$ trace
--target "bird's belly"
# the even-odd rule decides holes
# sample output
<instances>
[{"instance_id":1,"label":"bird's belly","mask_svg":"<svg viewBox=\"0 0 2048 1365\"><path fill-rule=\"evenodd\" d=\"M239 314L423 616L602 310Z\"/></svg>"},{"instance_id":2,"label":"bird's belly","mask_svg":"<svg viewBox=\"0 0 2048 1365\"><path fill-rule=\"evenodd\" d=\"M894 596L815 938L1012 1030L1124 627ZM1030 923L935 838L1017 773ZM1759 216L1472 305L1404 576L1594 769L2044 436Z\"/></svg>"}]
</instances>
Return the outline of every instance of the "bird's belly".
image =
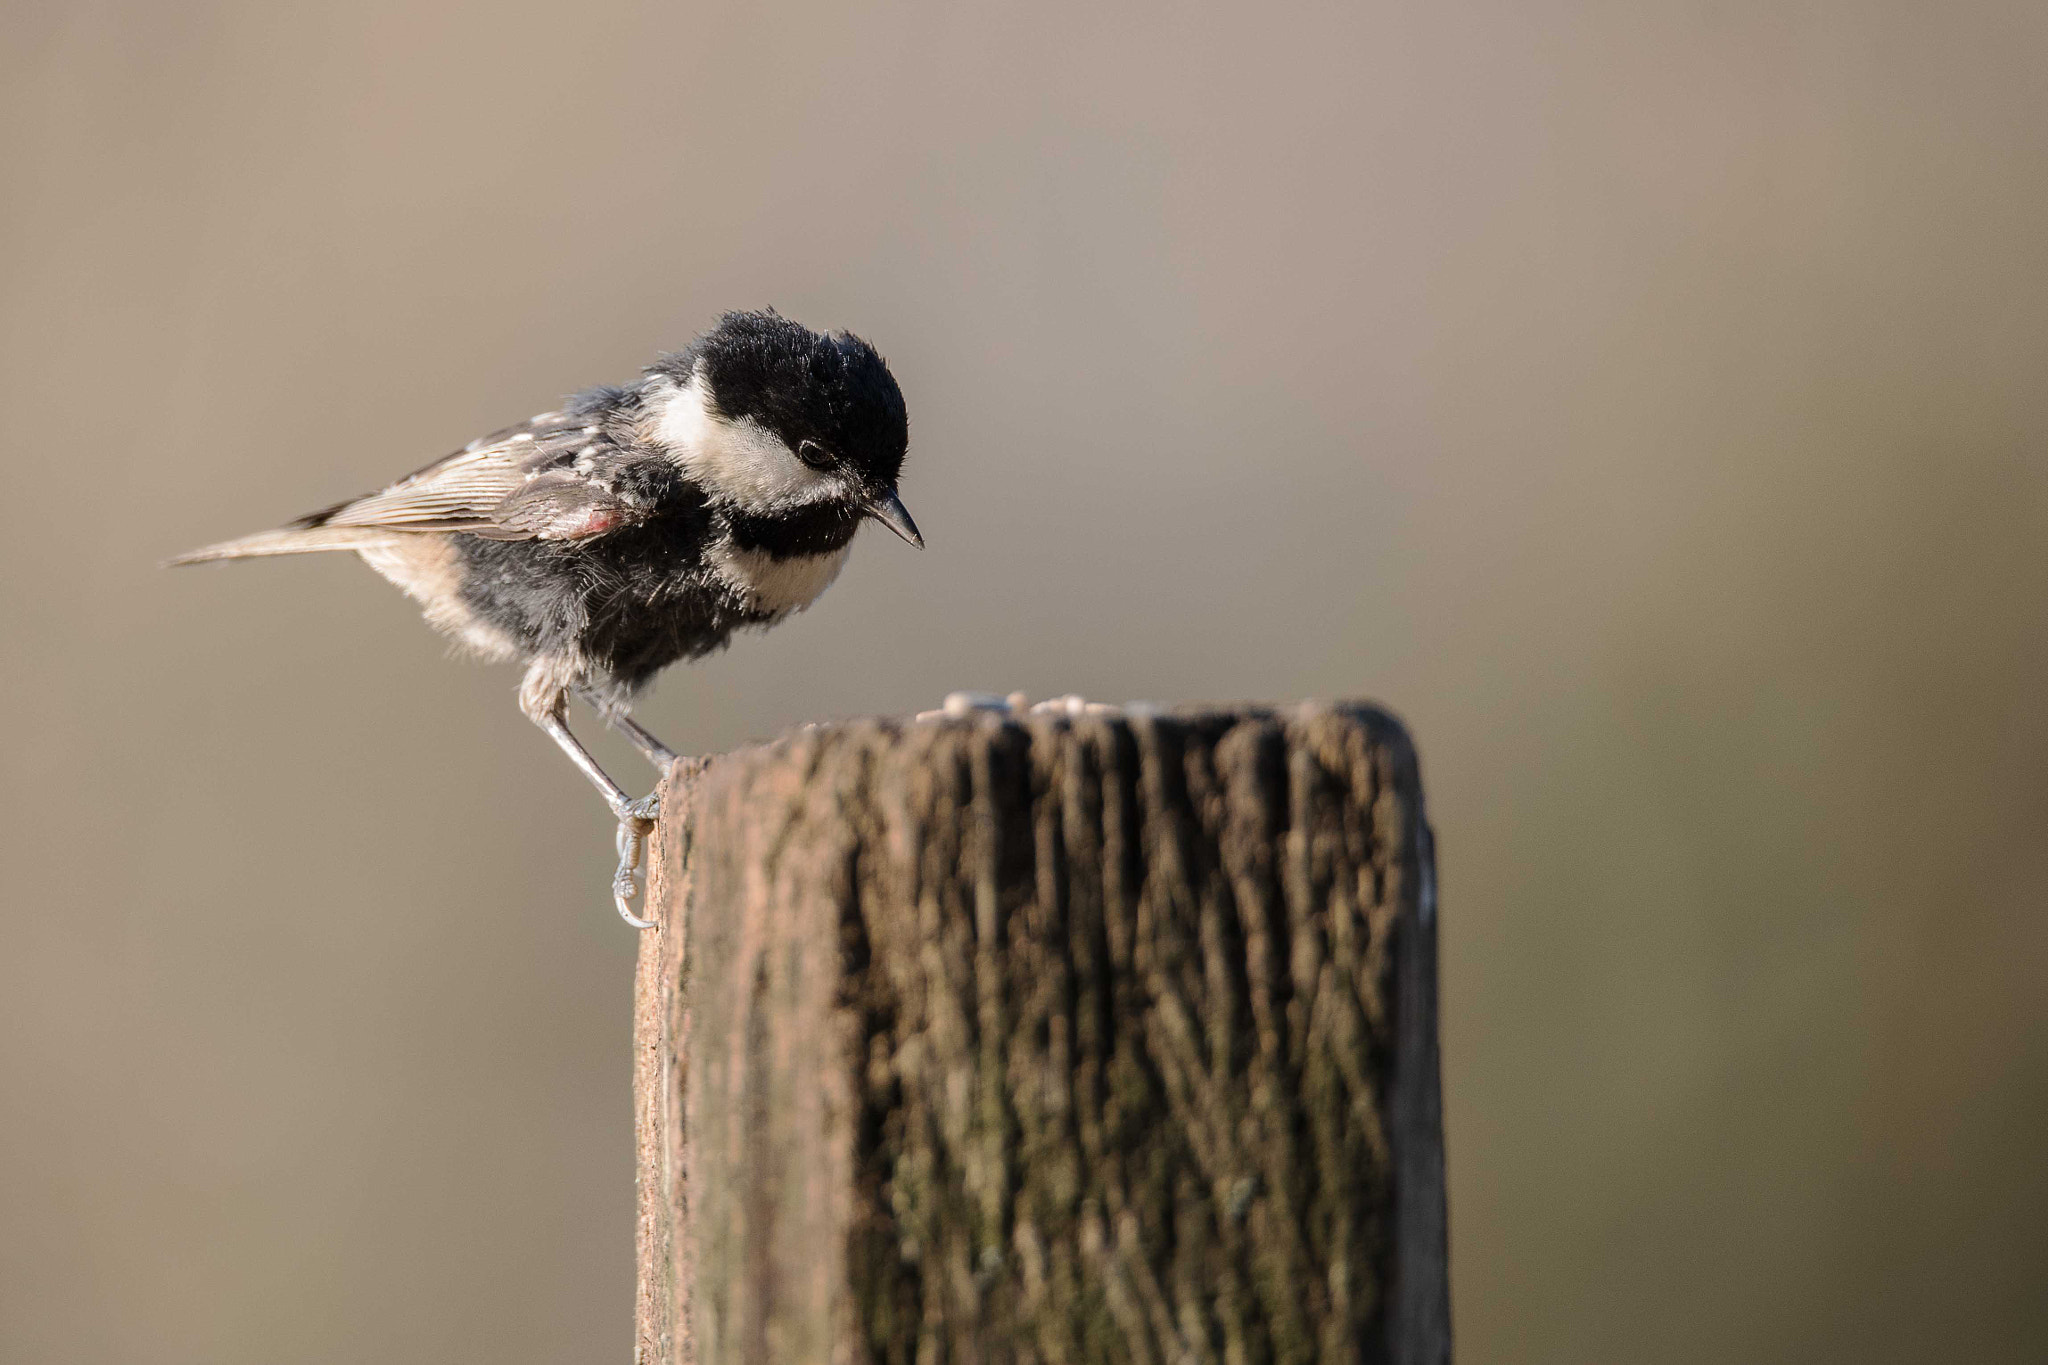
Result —
<instances>
[{"instance_id":1,"label":"bird's belly","mask_svg":"<svg viewBox=\"0 0 2048 1365\"><path fill-rule=\"evenodd\" d=\"M432 533L400 534L388 543L366 546L357 552L370 567L422 605L428 623L484 659L500 661L517 657L522 651L507 632L471 609L461 596L464 577L456 545L451 537Z\"/></svg>"},{"instance_id":2,"label":"bird's belly","mask_svg":"<svg viewBox=\"0 0 2048 1365\"><path fill-rule=\"evenodd\" d=\"M850 543L823 554L777 557L759 549L744 549L728 544L716 549L709 558L715 574L753 611L775 619L808 606L836 579L850 551Z\"/></svg>"}]
</instances>

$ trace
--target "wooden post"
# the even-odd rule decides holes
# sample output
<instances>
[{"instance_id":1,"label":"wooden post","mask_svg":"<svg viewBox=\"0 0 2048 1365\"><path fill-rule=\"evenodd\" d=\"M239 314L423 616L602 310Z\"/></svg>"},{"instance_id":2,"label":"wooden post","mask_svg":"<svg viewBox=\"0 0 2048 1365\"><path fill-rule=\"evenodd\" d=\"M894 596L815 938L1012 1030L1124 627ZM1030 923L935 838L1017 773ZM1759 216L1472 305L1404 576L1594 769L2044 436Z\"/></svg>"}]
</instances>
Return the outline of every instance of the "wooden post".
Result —
<instances>
[{"instance_id":1,"label":"wooden post","mask_svg":"<svg viewBox=\"0 0 2048 1365\"><path fill-rule=\"evenodd\" d=\"M1437 1365L1450 1359L1432 857L1413 749L1396 720L1362 705L1176 713L1013 714L811 727L754 750L679 764L665 786L636 997L641 1365L1068 1362L1380 1362Z\"/></svg>"}]
</instances>

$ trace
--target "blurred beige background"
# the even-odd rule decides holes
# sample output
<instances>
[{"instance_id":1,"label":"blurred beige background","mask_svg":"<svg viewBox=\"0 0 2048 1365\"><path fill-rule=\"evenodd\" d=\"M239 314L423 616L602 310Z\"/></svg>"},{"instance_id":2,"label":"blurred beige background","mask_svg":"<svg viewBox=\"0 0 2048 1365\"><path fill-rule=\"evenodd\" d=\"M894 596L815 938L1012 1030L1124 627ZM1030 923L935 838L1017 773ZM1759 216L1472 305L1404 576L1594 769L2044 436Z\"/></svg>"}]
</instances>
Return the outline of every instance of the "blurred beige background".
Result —
<instances>
[{"instance_id":1,"label":"blurred beige background","mask_svg":"<svg viewBox=\"0 0 2048 1365\"><path fill-rule=\"evenodd\" d=\"M956 686L1170 700L1366 695L1398 709L1418 733L1444 858L1447 1070L1457 1328L1464 1361L2036 1361L2048 1356L2048 563L2048 10L2035 3L833 6L87 3L6 6L0 41L0 399L6 455L0 957L0 1361L237 1363L623 1358L631 1309L628 987L634 942L606 901L611 827L586 786L512 707L512 673L454 664L397 593L342 557L159 573L164 555L356 494L583 384L623 377L727 307L765 305L872 336L893 360L914 414L906 495L933 547L923 556L872 533L817 611L662 684L644 714L684 748L721 749L811 718L920 708Z\"/></svg>"}]
</instances>

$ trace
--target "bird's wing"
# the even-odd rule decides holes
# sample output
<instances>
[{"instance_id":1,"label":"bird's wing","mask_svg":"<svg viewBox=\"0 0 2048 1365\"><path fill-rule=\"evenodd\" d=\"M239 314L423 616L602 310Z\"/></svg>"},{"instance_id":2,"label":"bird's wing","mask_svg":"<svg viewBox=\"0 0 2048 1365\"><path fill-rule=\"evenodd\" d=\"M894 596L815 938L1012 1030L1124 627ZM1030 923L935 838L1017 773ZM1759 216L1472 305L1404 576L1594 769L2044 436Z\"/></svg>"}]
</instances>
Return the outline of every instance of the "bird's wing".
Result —
<instances>
[{"instance_id":1,"label":"bird's wing","mask_svg":"<svg viewBox=\"0 0 2048 1365\"><path fill-rule=\"evenodd\" d=\"M618 458L618 451L592 417L549 412L482 439L380 491L329 508L302 519L297 526L378 528L400 531L459 531L496 539L583 539L640 520L645 513L592 476Z\"/></svg>"}]
</instances>

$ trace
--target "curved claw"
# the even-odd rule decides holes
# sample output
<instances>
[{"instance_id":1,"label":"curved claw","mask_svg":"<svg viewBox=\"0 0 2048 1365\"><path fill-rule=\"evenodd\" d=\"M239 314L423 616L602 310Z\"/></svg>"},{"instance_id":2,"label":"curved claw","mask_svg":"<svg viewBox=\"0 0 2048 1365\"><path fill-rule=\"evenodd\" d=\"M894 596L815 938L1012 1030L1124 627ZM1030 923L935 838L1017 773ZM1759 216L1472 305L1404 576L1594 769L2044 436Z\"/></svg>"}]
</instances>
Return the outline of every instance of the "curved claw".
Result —
<instances>
[{"instance_id":1,"label":"curved claw","mask_svg":"<svg viewBox=\"0 0 2048 1365\"><path fill-rule=\"evenodd\" d=\"M646 832L635 827L635 823L622 819L618 827L616 844L621 857L612 884L616 910L629 926L643 930L654 927L654 921L636 916L632 910L632 903L639 890L636 872L642 860Z\"/></svg>"},{"instance_id":2,"label":"curved claw","mask_svg":"<svg viewBox=\"0 0 2048 1365\"><path fill-rule=\"evenodd\" d=\"M615 908L624 922L637 930L646 930L655 927L655 921L639 918L633 913L631 907L632 896L637 888L629 876L623 883L614 882Z\"/></svg>"}]
</instances>

